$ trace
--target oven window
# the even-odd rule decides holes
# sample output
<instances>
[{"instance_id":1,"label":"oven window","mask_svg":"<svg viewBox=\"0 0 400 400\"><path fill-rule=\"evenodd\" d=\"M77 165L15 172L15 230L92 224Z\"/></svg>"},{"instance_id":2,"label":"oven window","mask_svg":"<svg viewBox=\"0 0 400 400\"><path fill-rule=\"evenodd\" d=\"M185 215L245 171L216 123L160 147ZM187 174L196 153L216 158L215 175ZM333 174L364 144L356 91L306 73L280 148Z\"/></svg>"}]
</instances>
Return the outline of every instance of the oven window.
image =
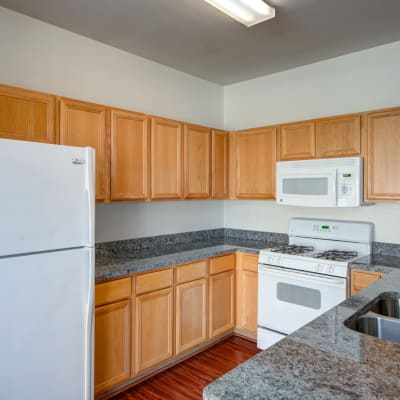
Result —
<instances>
[{"instance_id":1,"label":"oven window","mask_svg":"<svg viewBox=\"0 0 400 400\"><path fill-rule=\"evenodd\" d=\"M316 178L283 178L283 193L291 195L328 195L328 177L318 177Z\"/></svg>"},{"instance_id":2,"label":"oven window","mask_svg":"<svg viewBox=\"0 0 400 400\"><path fill-rule=\"evenodd\" d=\"M318 290L300 286L284 283L277 283L277 297L279 300L306 307L314 309L321 309L321 292Z\"/></svg>"}]
</instances>

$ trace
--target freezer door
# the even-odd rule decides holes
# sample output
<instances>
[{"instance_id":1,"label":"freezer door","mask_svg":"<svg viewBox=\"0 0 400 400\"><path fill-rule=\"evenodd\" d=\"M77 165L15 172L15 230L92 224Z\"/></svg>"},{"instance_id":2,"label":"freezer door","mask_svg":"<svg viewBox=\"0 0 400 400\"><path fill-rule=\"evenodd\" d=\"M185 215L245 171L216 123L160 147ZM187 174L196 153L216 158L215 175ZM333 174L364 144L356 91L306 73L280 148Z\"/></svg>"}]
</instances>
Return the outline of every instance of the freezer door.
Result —
<instances>
[{"instance_id":1,"label":"freezer door","mask_svg":"<svg viewBox=\"0 0 400 400\"><path fill-rule=\"evenodd\" d=\"M94 242L94 150L89 148L73 147L0 139L0 182L2 190L0 201L0 256L23 254L27 253L85 246L92 247Z\"/></svg>"},{"instance_id":2,"label":"freezer door","mask_svg":"<svg viewBox=\"0 0 400 400\"><path fill-rule=\"evenodd\" d=\"M93 340L93 302L94 264L92 247L74 250L45 253L34 255L0 259L0 318L2 327L0 331L0 399L16 400L27 399L54 400L92 400L93 396L92 384L93 358L92 344Z\"/></svg>"}]
</instances>

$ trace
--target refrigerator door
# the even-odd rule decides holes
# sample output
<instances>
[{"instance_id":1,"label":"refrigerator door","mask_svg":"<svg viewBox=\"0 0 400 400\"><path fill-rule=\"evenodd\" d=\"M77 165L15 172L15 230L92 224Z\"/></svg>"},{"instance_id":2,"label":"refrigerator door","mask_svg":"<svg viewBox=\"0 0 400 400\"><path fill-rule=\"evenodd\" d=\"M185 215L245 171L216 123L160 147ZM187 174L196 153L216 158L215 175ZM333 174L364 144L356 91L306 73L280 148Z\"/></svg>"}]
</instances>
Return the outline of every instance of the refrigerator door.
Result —
<instances>
[{"instance_id":1,"label":"refrigerator door","mask_svg":"<svg viewBox=\"0 0 400 400\"><path fill-rule=\"evenodd\" d=\"M0 181L2 192L0 203L0 256L23 254L35 252L94 245L94 149L0 139Z\"/></svg>"},{"instance_id":2,"label":"refrigerator door","mask_svg":"<svg viewBox=\"0 0 400 400\"><path fill-rule=\"evenodd\" d=\"M92 360L94 263L93 248L71 250L0 259L0 317L2 328L0 332L0 399L16 400L27 399L54 400L93 400L92 383Z\"/></svg>"}]
</instances>

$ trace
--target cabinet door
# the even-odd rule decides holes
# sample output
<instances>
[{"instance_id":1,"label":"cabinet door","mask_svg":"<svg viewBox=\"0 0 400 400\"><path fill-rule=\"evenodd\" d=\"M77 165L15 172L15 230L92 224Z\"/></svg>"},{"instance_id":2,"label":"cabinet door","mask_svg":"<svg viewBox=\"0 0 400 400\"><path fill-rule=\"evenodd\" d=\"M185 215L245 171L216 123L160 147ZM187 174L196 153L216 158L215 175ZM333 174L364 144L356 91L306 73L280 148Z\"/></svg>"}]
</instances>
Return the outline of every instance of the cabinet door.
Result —
<instances>
[{"instance_id":1,"label":"cabinet door","mask_svg":"<svg viewBox=\"0 0 400 400\"><path fill-rule=\"evenodd\" d=\"M55 128L54 124L55 112L55 97L47 94L1 85L0 86L0 137L10 139L24 140L49 143L55 143Z\"/></svg>"},{"instance_id":2,"label":"cabinet door","mask_svg":"<svg viewBox=\"0 0 400 400\"><path fill-rule=\"evenodd\" d=\"M372 112L367 114L367 171L368 178L367 191L367 198L371 200L400 200L400 108L378 112Z\"/></svg>"},{"instance_id":3,"label":"cabinet door","mask_svg":"<svg viewBox=\"0 0 400 400\"><path fill-rule=\"evenodd\" d=\"M111 113L111 200L145 200L148 196L148 160L149 162L148 151L149 133L147 127L147 120L145 115L131 112L112 110Z\"/></svg>"},{"instance_id":4,"label":"cabinet door","mask_svg":"<svg viewBox=\"0 0 400 400\"><path fill-rule=\"evenodd\" d=\"M229 331L234 328L234 271L229 271L221 273L209 277L209 337L212 338Z\"/></svg>"},{"instance_id":5,"label":"cabinet door","mask_svg":"<svg viewBox=\"0 0 400 400\"><path fill-rule=\"evenodd\" d=\"M249 254L239 253L237 255L237 281L236 291L237 295L236 300L236 327L246 333L251 337L256 338L257 330L257 318L258 296L258 256Z\"/></svg>"},{"instance_id":6,"label":"cabinet door","mask_svg":"<svg viewBox=\"0 0 400 400\"><path fill-rule=\"evenodd\" d=\"M342 116L339 117L320 119L316 121L316 158L322 158L356 156L361 156L361 114L356 115Z\"/></svg>"},{"instance_id":7,"label":"cabinet door","mask_svg":"<svg viewBox=\"0 0 400 400\"><path fill-rule=\"evenodd\" d=\"M106 108L102 106L68 99L60 99L60 143L65 145L91 147L96 148L96 198L99 200L106 200L109 196L109 172L107 162Z\"/></svg>"},{"instance_id":8,"label":"cabinet door","mask_svg":"<svg viewBox=\"0 0 400 400\"><path fill-rule=\"evenodd\" d=\"M377 280L381 278L383 274L379 273L369 272L361 270L351 270L351 295L353 295L358 292L367 287L373 283Z\"/></svg>"},{"instance_id":9,"label":"cabinet door","mask_svg":"<svg viewBox=\"0 0 400 400\"><path fill-rule=\"evenodd\" d=\"M229 169L229 134L228 132L213 130L212 133L212 168L211 172L212 178L212 190L211 194L213 199L227 199L229 194L228 191Z\"/></svg>"},{"instance_id":10,"label":"cabinet door","mask_svg":"<svg viewBox=\"0 0 400 400\"><path fill-rule=\"evenodd\" d=\"M129 300L125 300L96 308L95 315L95 368L94 372L95 388L95 393L101 392L122 382L130 377L130 360L131 354L130 350L131 336L131 304Z\"/></svg>"},{"instance_id":11,"label":"cabinet door","mask_svg":"<svg viewBox=\"0 0 400 400\"><path fill-rule=\"evenodd\" d=\"M141 295L136 297L136 344L136 373L139 373L156 365L172 357L173 353L173 288L165 289Z\"/></svg>"},{"instance_id":12,"label":"cabinet door","mask_svg":"<svg viewBox=\"0 0 400 400\"><path fill-rule=\"evenodd\" d=\"M210 195L210 132L208 128L192 125L184 124L184 198L189 198L193 199L198 198L208 198Z\"/></svg>"},{"instance_id":13,"label":"cabinet door","mask_svg":"<svg viewBox=\"0 0 400 400\"><path fill-rule=\"evenodd\" d=\"M313 120L308 122L304 122L281 125L278 136L278 157L280 161L307 159L315 158L315 123Z\"/></svg>"},{"instance_id":14,"label":"cabinet door","mask_svg":"<svg viewBox=\"0 0 400 400\"><path fill-rule=\"evenodd\" d=\"M207 337L207 289L206 278L182 284L176 286L176 355L206 341Z\"/></svg>"},{"instance_id":15,"label":"cabinet door","mask_svg":"<svg viewBox=\"0 0 400 400\"><path fill-rule=\"evenodd\" d=\"M178 199L182 197L182 125L178 122L160 118L151 118L151 199Z\"/></svg>"},{"instance_id":16,"label":"cabinet door","mask_svg":"<svg viewBox=\"0 0 400 400\"><path fill-rule=\"evenodd\" d=\"M276 128L266 127L267 128L253 129L236 133L236 162L237 166L236 177L236 198L271 199L275 197L275 173L276 151Z\"/></svg>"}]
</instances>

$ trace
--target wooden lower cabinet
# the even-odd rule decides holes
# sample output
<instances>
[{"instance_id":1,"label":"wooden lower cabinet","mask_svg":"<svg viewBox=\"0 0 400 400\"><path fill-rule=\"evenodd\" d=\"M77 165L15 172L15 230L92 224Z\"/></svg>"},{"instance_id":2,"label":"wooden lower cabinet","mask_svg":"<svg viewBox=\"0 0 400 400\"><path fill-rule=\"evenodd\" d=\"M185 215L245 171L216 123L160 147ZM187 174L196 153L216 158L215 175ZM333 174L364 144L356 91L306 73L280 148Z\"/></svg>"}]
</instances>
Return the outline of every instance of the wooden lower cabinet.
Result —
<instances>
[{"instance_id":1,"label":"wooden lower cabinet","mask_svg":"<svg viewBox=\"0 0 400 400\"><path fill-rule=\"evenodd\" d=\"M173 323L174 319L173 300L173 288L168 288L144 294L136 297L136 319L135 346L136 366L135 370L136 374L140 373L162 362L167 360L173 356Z\"/></svg>"},{"instance_id":2,"label":"wooden lower cabinet","mask_svg":"<svg viewBox=\"0 0 400 400\"><path fill-rule=\"evenodd\" d=\"M257 319L258 297L258 255L242 253L237 253L236 260L237 260L236 279L236 329L238 329L241 334L245 334L254 339L256 338L257 330Z\"/></svg>"},{"instance_id":3,"label":"wooden lower cabinet","mask_svg":"<svg viewBox=\"0 0 400 400\"><path fill-rule=\"evenodd\" d=\"M234 318L234 309L235 311L234 302L235 298L234 293L235 284L234 283L234 270L228 271L209 276L209 337L212 338L220 335L234 328L235 319Z\"/></svg>"},{"instance_id":4,"label":"wooden lower cabinet","mask_svg":"<svg viewBox=\"0 0 400 400\"><path fill-rule=\"evenodd\" d=\"M365 270L358 270L352 269L351 272L351 295L353 295L365 288L369 286L377 280L381 278L383 275L382 273L363 271Z\"/></svg>"},{"instance_id":5,"label":"wooden lower cabinet","mask_svg":"<svg viewBox=\"0 0 400 400\"><path fill-rule=\"evenodd\" d=\"M207 281L205 277L194 281L181 284L176 286L175 290L176 296L176 335L175 339L176 355L201 344L207 340Z\"/></svg>"},{"instance_id":6,"label":"wooden lower cabinet","mask_svg":"<svg viewBox=\"0 0 400 400\"><path fill-rule=\"evenodd\" d=\"M130 378L131 372L131 300L124 300L95 308L95 366L94 377L95 393L103 392Z\"/></svg>"}]
</instances>

